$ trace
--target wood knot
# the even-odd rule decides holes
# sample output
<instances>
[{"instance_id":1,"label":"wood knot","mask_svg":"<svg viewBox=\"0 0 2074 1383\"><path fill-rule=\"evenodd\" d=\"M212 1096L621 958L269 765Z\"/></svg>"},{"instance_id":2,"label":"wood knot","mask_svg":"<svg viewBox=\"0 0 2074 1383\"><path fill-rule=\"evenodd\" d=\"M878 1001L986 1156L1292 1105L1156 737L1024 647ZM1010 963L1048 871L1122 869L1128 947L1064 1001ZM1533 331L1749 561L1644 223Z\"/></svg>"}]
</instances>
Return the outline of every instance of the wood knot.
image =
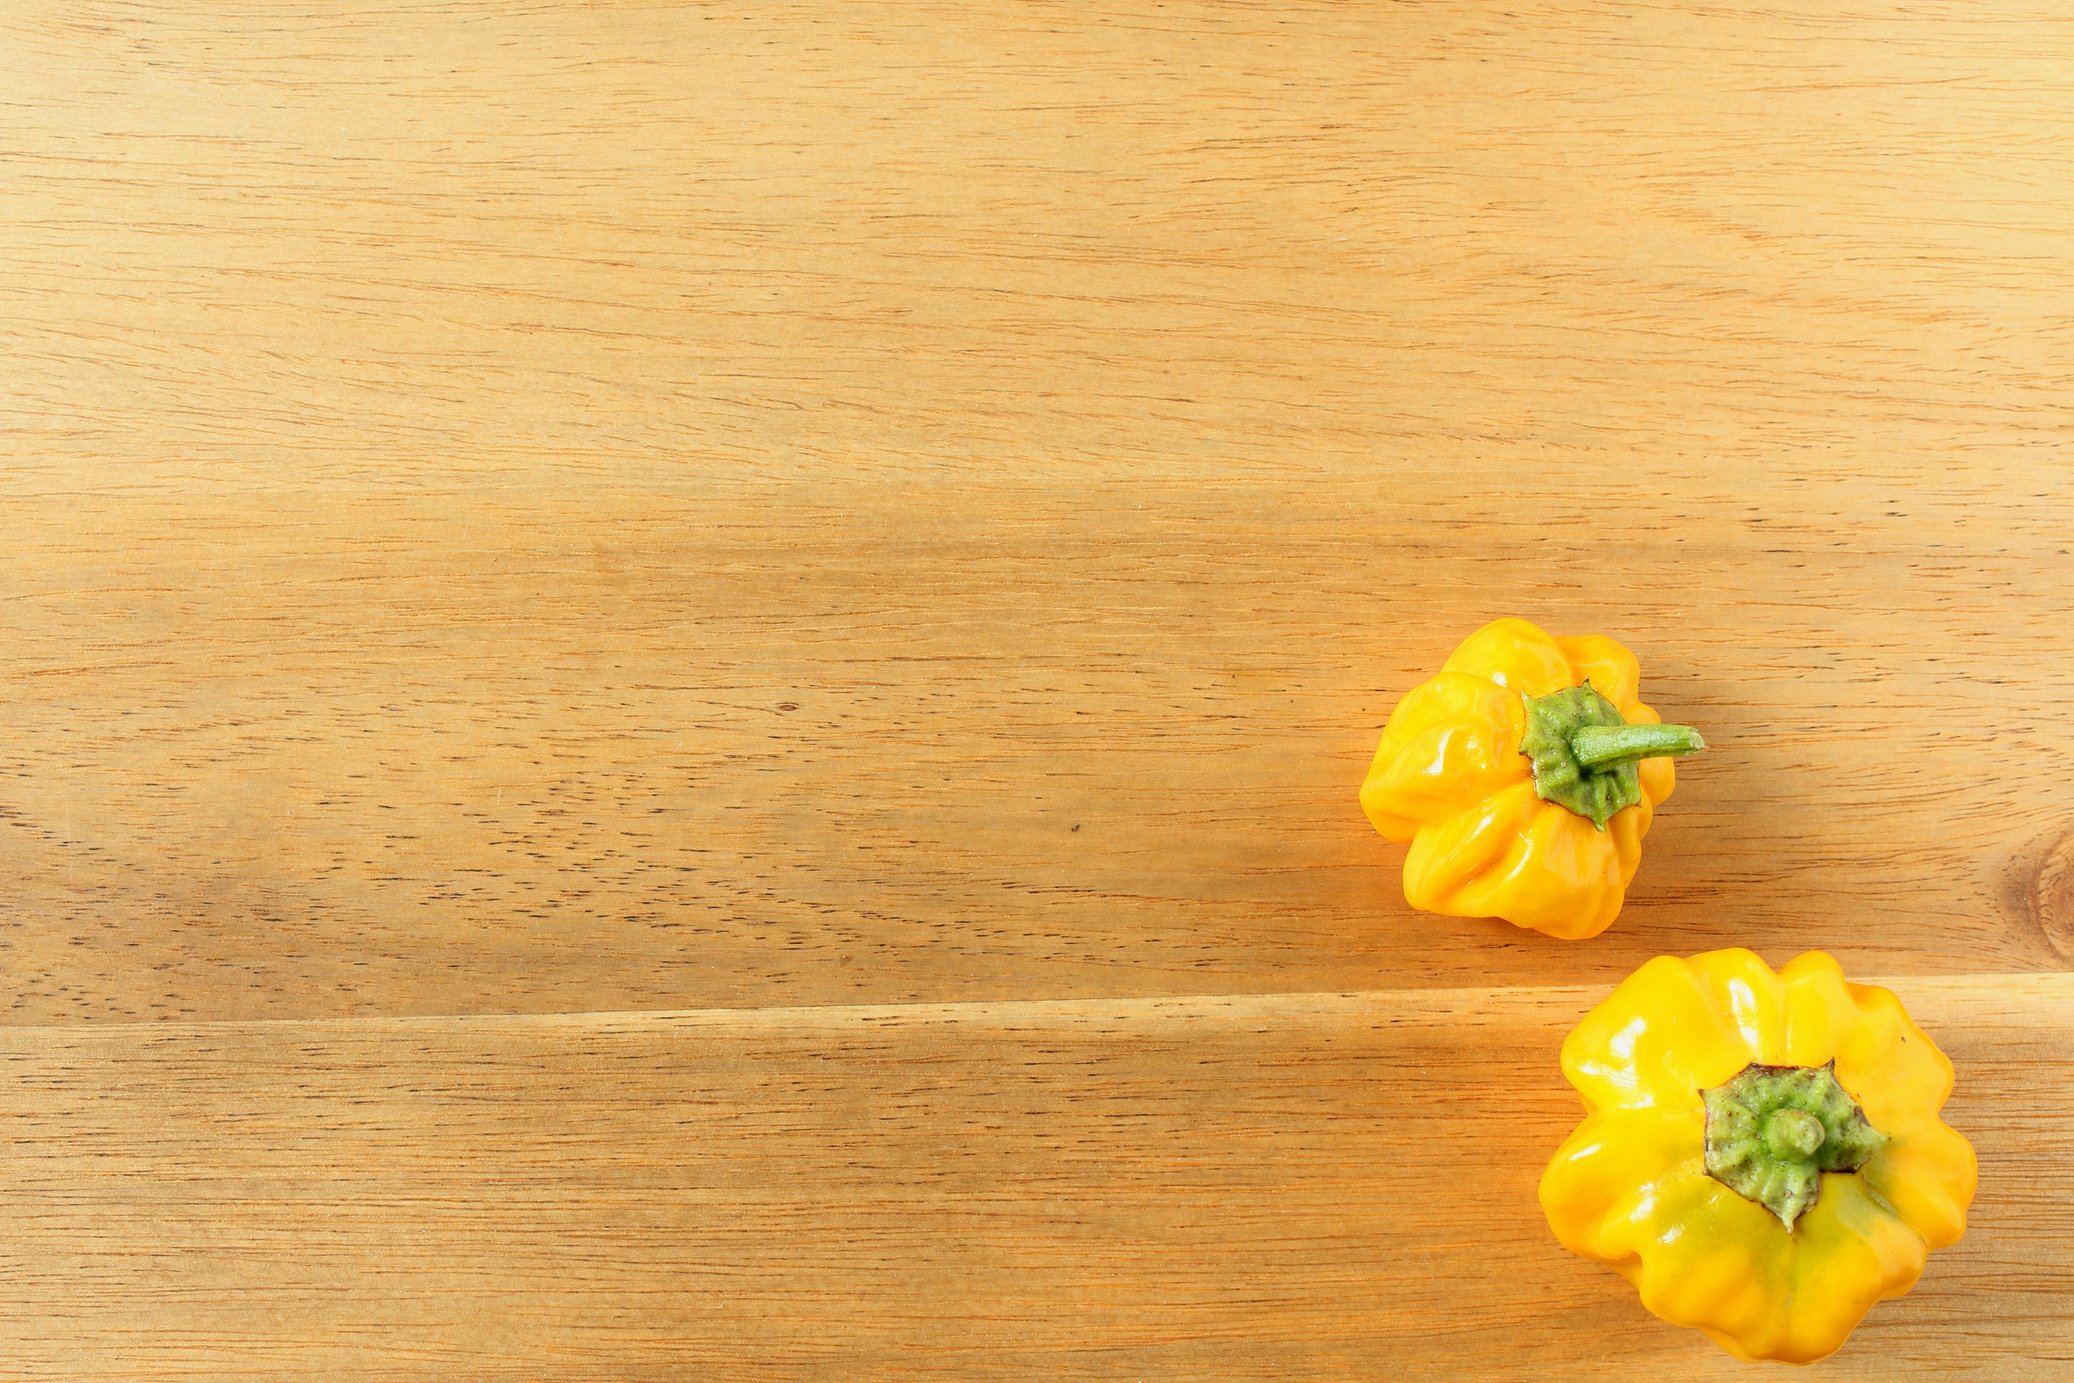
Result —
<instances>
[{"instance_id":1,"label":"wood knot","mask_svg":"<svg viewBox=\"0 0 2074 1383\"><path fill-rule=\"evenodd\" d=\"M2049 951L2059 960L2074 960L2074 833L2070 833L2047 850L2035 871L2030 895L2030 913Z\"/></svg>"}]
</instances>

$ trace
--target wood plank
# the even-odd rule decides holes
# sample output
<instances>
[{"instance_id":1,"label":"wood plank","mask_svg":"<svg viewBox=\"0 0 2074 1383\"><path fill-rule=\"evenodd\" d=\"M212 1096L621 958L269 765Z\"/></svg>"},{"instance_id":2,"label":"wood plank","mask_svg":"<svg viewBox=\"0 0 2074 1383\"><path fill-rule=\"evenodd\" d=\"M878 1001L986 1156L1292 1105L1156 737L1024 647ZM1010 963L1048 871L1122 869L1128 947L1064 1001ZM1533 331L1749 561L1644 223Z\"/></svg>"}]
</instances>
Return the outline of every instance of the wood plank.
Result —
<instances>
[{"instance_id":1,"label":"wood plank","mask_svg":"<svg viewBox=\"0 0 2074 1383\"><path fill-rule=\"evenodd\" d=\"M683 467L818 477L826 463L910 476L1034 465L1092 480L1120 462L1187 477L1509 456L1525 489L1558 488L1573 461L1645 468L1668 454L1735 469L1814 458L1929 483L1976 462L2030 458L2065 433L2069 204L2063 194L2073 113L2058 91L2074 42L2056 0L2003 0L1932 13L1882 0L1793 8L1768 3L1468 6L1112 0L1076 6L780 0L761 6L392 1L343 14L275 0L211 7L26 0L8 7L11 417L48 476L81 459L191 475L269 476L305 461L483 479L548 463L595 482Z\"/></svg>"},{"instance_id":2,"label":"wood plank","mask_svg":"<svg viewBox=\"0 0 2074 1383\"><path fill-rule=\"evenodd\" d=\"M1090 508L1071 487L1008 483L920 495L899 487L717 488L580 497L569 489L410 498L347 486L336 500L175 490L33 498L7 585L13 700L0 732L0 894L12 1021L623 1008L1610 981L1658 951L1831 946L1859 970L1953 972L2063 967L2074 954L2074 779L2066 775L2074 654L2055 557L2073 512L1975 480L1927 510L1960 536L1948 550L1913 549L1921 530L1854 527L1846 500L1782 523L1711 481L1735 522L1680 522L1614 550L1619 590L1564 564L1565 531L1526 508L1490 512L1467 497L1479 481L1403 497L1394 484L1134 488ZM1565 631L1615 627L1643 653L1649 699L1710 737L1661 817L1625 917L1590 946L1411 912L1400 899L1401 855L1362 821L1354 794L1389 706L1479 621L1524 610ZM1607 484L1610 505L1683 509Z\"/></svg>"},{"instance_id":3,"label":"wood plank","mask_svg":"<svg viewBox=\"0 0 2074 1383\"><path fill-rule=\"evenodd\" d=\"M1533 1200L1539 1168L1577 1116L1553 1057L1561 1034L1600 991L1549 988L600 1015L25 1027L0 1032L0 1354L18 1376L84 1378L807 1378L1321 1378L1537 1380L1585 1376L1609 1358L1667 1383L1743 1376L1716 1346L1647 1318L1617 1275L1560 1251ZM1877 1309L1825 1377L2051 1380L2074 1366L2074 1277L2067 1198L2052 1189L2069 1154L2074 977L1998 976L1905 982L1905 998L1961 1071L1948 1116L1980 1149L1983 1186L1966 1239L1934 1259L1915 1294Z\"/></svg>"}]
</instances>

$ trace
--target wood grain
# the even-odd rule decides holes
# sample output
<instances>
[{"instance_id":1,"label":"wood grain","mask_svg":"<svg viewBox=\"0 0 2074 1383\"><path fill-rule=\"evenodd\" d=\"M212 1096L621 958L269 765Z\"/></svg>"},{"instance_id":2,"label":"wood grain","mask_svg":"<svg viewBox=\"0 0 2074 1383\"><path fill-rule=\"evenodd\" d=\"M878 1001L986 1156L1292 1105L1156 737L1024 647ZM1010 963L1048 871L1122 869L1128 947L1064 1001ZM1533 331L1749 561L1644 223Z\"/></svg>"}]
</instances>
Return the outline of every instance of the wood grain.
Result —
<instances>
[{"instance_id":1,"label":"wood grain","mask_svg":"<svg viewBox=\"0 0 2074 1383\"><path fill-rule=\"evenodd\" d=\"M2071 622L2074 26L2056 3L1352 3L397 0L342 11L290 1L15 0L0 20L0 1051L8 1062L0 1369L29 1377L1559 1377L1600 1366L1670 1379L1727 1376L1712 1348L1651 1323L1611 1275L1558 1254L1523 1193L1570 1116L1552 1049L1575 1012L1648 955L1747 943L1776 963L1814 945L1898 984L1962 1061L1954 1117L1983 1144L1977 1228L1829 1367L1839 1377L2074 1378L2062 1042L2074 953L2074 626ZM1627 913L1589 946L1411 913L1353 794L1389 707L1473 626L1506 612L1624 638L1644 657L1644 697L1710 739L1660 818ZM1413 1140L1405 1108L1452 1081L1487 1159L1475 1180Z\"/></svg>"},{"instance_id":2,"label":"wood grain","mask_svg":"<svg viewBox=\"0 0 2074 1383\"><path fill-rule=\"evenodd\" d=\"M16 1020L452 1012L1318 989L1616 976L1656 950L1821 940L1890 972L2055 968L2074 946L2031 882L2074 825L2065 590L2074 475L2057 454L2069 426L2065 155L2074 108L2023 76L2074 42L2047 9L1632 10L1510 18L1469 7L768 7L407 4L329 21L249 2L222 14L37 2L11 12L6 307L7 718L1 851ZM1628 638L1647 658L1647 693L1716 743L1665 817L1626 924L1595 949L1414 917L1398 900L1395 854L1361 830L1350 792L1389 706L1470 627L1507 611Z\"/></svg>"},{"instance_id":3,"label":"wood grain","mask_svg":"<svg viewBox=\"0 0 2074 1383\"><path fill-rule=\"evenodd\" d=\"M1579 1116L1553 1050L1596 992L1549 988L596 1015L8 1028L0 1037L5 1072L0 1344L17 1376L519 1378L813 1377L1542 1379L1587 1376L1613 1339L1636 1377L1725 1380L1748 1373L1702 1337L1652 1323L1617 1276L1560 1250L1533 1199L1541 1162ZM2040 1200L2069 1154L2074 1098L2064 1040L2074 1001L2064 976L1925 981L1908 991L1919 1019L1949 1041L1963 1077L1948 1116L1979 1145L1983 1187L1966 1240L1936 1257L1913 1295L1877 1309L1825 1377L2048 1380L2074 1369L2062 1201Z\"/></svg>"},{"instance_id":4,"label":"wood grain","mask_svg":"<svg viewBox=\"0 0 2074 1383\"><path fill-rule=\"evenodd\" d=\"M1681 515L1674 550L1623 549L1612 589L1562 560L1532 515L1477 514L1432 495L1404 502L1385 555L1347 510L1391 506L1385 483L1314 492L1149 487L1091 505L1065 491L1004 484L918 498L904 489L716 489L704 495L380 496L300 510L282 496L64 496L75 517L18 543L0 852L10 914L36 920L6 936L17 1020L459 1012L1300 990L1615 979L1652 954L1749 943L1775 960L1820 943L1862 970L1949 972L2063 967L2074 934L2033 888L2042 859L2074 830L2067 706L2074 686L2051 518L1980 488L1965 503L2010 519L1966 559L1802 515L1746 525ZM1525 609L1563 630L1617 627L1646 657L1645 695L1715 746L1680 775L1624 918L1594 947L1412 913L1401 900L1401 853L1368 831L1354 794L1389 706L1478 621Z\"/></svg>"}]
</instances>

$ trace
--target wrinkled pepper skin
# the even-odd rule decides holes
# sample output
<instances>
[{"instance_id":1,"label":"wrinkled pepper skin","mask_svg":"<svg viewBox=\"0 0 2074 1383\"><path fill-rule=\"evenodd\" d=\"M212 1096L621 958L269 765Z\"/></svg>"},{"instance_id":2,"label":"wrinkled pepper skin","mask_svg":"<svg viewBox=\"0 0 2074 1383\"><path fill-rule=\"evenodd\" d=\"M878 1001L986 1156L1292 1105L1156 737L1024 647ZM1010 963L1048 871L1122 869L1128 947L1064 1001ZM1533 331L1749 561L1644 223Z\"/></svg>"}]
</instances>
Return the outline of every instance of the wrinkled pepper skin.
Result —
<instances>
[{"instance_id":1,"label":"wrinkled pepper skin","mask_svg":"<svg viewBox=\"0 0 2074 1383\"><path fill-rule=\"evenodd\" d=\"M1582 1095L1588 1116L1552 1158L1538 1191L1549 1224L1566 1248L1614 1266L1634 1283L1646 1308L1668 1322L1699 1328L1741 1359L1812 1362L1836 1350L1875 1302L1907 1292L1924 1268L1927 1252L1959 1240L1977 1181L1972 1146L1938 1117L1953 1082L1953 1067L1887 989L1848 982L1832 957L1805 953L1775 973L1750 951L1732 948L1685 959L1658 957L1637 970L1571 1031L1561 1050L1562 1071ZM1877 1148L1856 1172L1822 1172L1813 1204L1789 1230L1772 1210L1730 1188L1706 1169L1704 1091L1729 1083L1749 1065L1818 1068L1833 1061L1833 1077L1876 1132Z\"/></svg>"},{"instance_id":2,"label":"wrinkled pepper skin","mask_svg":"<svg viewBox=\"0 0 2074 1383\"><path fill-rule=\"evenodd\" d=\"M1507 617L1482 628L1460 644L1437 675L1408 693L1391 714L1359 797L1368 819L1386 839L1411 843L1402 874L1406 900L1417 909L1461 917L1494 917L1562 939L1585 939L1604 931L1621 909L1656 807L1672 793L1676 776L1668 757L1640 762L1640 801L1615 813L1600 831L1591 820L1538 796L1531 764L1520 749L1527 725L1521 694L1538 698L1587 682L1631 723L1654 724L1661 718L1638 699L1639 665L1628 648L1604 636L1555 638L1528 621Z\"/></svg>"}]
</instances>

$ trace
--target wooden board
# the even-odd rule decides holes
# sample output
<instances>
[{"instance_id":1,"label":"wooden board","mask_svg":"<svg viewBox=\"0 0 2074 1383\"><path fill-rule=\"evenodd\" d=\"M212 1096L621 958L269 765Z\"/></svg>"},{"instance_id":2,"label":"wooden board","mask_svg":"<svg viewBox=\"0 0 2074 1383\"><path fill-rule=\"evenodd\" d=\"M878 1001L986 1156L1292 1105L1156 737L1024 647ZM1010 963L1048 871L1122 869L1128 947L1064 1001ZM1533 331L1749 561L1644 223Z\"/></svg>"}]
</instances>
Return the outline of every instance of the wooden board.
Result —
<instances>
[{"instance_id":1,"label":"wooden board","mask_svg":"<svg viewBox=\"0 0 2074 1383\"><path fill-rule=\"evenodd\" d=\"M1962 1062L1953 1115L1983 1148L1977 1227L1831 1365L1839 1377L2074 1378L2063 1033L2074 1020L2072 409L2073 30L2055 5L1277 4L394 3L346 14L281 0L203 6L27 0L0 17L0 672L0 1051L10 1066L0 1377L1563 1376L1587 1359L1669 1379L1726 1376L1714 1347L1649 1321L1611 1274L1559 1254L1525 1192L1570 1117L1553 1047L1581 1009L1647 956L1744 943L1777 962L1814 945L1896 985ZM1645 699L1709 736L1659 820L1627 914L1587 945L1411 913L1353 795L1389 707L1473 626L1505 612L1624 638L1643 656ZM1408 1103L1459 1083L1481 1157L1476 1181L1418 1142Z\"/></svg>"},{"instance_id":2,"label":"wooden board","mask_svg":"<svg viewBox=\"0 0 2074 1383\"><path fill-rule=\"evenodd\" d=\"M1578 1117L1552 1051L1596 991L1547 987L1151 1000L1074 1000L609 1014L9 1028L0 1034L9 1152L0 1181L8 1361L19 1370L137 1379L274 1373L408 1378L955 1377L1542 1379L1586 1376L1616 1352L1640 1376L1730 1380L1749 1372L1699 1337L1654 1323L1611 1271L1567 1256L1547 1233L1533 1195L1540 1164ZM1980 1148L1983 1189L1967 1239L1938 1257L1915 1294L1877 1309L1824 1375L1857 1380L2061 1378L2074 1363L2057 1176L2073 1148L2074 1092L2065 1045L2074 980L2011 975L1913 985L1921 1020L1951 1037L1963 1080L1949 1112Z\"/></svg>"}]
</instances>

